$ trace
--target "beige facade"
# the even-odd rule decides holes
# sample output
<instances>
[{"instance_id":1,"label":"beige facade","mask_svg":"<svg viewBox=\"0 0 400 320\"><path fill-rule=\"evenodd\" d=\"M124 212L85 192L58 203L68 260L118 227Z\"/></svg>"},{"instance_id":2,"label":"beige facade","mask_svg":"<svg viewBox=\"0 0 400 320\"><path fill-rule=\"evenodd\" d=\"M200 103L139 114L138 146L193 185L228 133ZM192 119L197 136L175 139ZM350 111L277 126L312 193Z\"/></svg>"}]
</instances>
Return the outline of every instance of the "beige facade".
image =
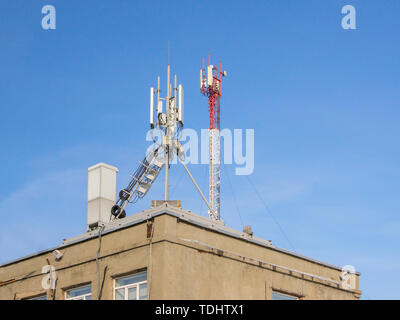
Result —
<instances>
[{"instance_id":1,"label":"beige facade","mask_svg":"<svg viewBox=\"0 0 400 320\"><path fill-rule=\"evenodd\" d=\"M116 280L122 276L142 272L146 273L147 290L146 295L150 299L271 299L274 292L301 299L359 299L361 294L359 290L359 274L355 274L355 289L343 288L341 268L308 258L276 247L264 240L232 229L206 218L164 203L160 206L110 223L105 226L100 237L98 229L91 231L72 239L66 240L60 246L1 266L0 271L0 299L25 299L44 294L50 299L65 299L69 289L90 284L92 299L114 299ZM55 289L44 290L42 284L43 280L48 274L42 272L45 265L52 265L55 270ZM59 250L63 255L60 261L55 260L54 249Z\"/></svg>"}]
</instances>

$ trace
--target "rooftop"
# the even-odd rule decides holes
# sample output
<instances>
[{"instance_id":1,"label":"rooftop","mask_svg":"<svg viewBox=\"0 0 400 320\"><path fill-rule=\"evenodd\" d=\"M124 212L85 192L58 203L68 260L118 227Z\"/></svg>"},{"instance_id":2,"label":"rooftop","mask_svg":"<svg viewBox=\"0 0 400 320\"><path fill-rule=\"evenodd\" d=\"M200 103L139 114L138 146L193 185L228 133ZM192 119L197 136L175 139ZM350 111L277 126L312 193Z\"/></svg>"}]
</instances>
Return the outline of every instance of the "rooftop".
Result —
<instances>
[{"instance_id":1,"label":"rooftop","mask_svg":"<svg viewBox=\"0 0 400 320\"><path fill-rule=\"evenodd\" d=\"M252 236L247 233L239 231L224 225L223 221L217 221L171 205L167 203L162 203L161 205L126 217L127 218L115 220L105 225L101 235L104 235L118 231L144 222L158 216L166 214L177 218L190 224L209 230L264 247L314 263L330 268L341 271L342 267L330 264L281 248L272 245L270 241L254 236ZM82 234L63 241L61 245L34 253L5 263L0 266L1 267L7 266L30 258L51 252L57 249L61 249L99 236L99 230L98 230L87 231ZM358 271L356 275L361 275Z\"/></svg>"}]
</instances>

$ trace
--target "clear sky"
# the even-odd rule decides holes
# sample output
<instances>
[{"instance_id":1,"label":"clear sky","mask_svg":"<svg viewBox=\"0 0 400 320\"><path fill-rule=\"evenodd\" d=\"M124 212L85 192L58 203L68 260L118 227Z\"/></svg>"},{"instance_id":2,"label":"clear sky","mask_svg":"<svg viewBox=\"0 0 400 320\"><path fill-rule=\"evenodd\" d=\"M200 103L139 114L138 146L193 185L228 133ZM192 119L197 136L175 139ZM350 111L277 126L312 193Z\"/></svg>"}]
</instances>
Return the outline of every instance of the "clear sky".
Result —
<instances>
[{"instance_id":1,"label":"clear sky","mask_svg":"<svg viewBox=\"0 0 400 320\"><path fill-rule=\"evenodd\" d=\"M118 188L124 187L149 144L145 139L148 123L149 86L155 86L157 74L165 80L169 39L171 44L171 64L185 88L185 126L199 130L208 126L207 100L199 93L199 72L202 56L209 53L228 70L221 102L221 128L255 129L255 169L250 178L267 205L267 210L246 176L235 176L234 165L224 165L222 172L222 216L227 225L241 230L244 225L251 225L256 236L272 240L273 244L336 265L353 265L361 274L360 286L364 299L399 298L400 268L399 238L400 222L400 151L399 146L400 100L399 59L400 1L357 0L169 1L120 1L2 0L0 6L0 151L0 263L60 244L63 239L82 233L86 225L87 168L101 161L119 167ZM181 167L173 166L171 180L172 198L182 200L183 208L207 216L205 206ZM150 199L163 199L163 178L159 179L146 197L126 210L131 214L150 207ZM352 4L357 12L357 30L344 30L341 25L342 6ZM56 30L42 30L42 7L48 3L56 7ZM190 165L191 170L203 189L207 191L208 165Z\"/></svg>"}]
</instances>

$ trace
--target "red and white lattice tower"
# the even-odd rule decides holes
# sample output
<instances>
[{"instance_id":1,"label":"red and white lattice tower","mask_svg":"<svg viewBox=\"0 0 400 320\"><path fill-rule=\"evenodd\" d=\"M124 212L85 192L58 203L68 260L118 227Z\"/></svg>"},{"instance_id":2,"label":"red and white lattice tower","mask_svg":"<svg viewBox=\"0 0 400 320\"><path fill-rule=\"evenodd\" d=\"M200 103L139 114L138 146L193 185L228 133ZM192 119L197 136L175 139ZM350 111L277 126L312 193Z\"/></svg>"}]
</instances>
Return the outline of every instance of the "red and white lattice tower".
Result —
<instances>
[{"instance_id":1,"label":"red and white lattice tower","mask_svg":"<svg viewBox=\"0 0 400 320\"><path fill-rule=\"evenodd\" d=\"M209 203L212 210L209 210L210 217L216 220L220 220L220 104L221 90L222 76L226 76L226 71L222 72L222 63L220 63L220 69L218 70L217 65L212 65L209 57L208 66L205 68L203 57L203 67L200 71L200 89L202 94L208 97L209 121Z\"/></svg>"}]
</instances>

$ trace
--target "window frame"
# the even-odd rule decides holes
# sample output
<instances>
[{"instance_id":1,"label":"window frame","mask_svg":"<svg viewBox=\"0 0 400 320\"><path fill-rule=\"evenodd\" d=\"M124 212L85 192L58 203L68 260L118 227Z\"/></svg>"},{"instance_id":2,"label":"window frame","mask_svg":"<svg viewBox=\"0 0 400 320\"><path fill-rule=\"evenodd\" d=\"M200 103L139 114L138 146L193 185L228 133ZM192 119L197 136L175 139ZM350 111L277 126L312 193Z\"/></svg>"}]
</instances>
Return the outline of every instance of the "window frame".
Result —
<instances>
[{"instance_id":1,"label":"window frame","mask_svg":"<svg viewBox=\"0 0 400 320\"><path fill-rule=\"evenodd\" d=\"M146 298L141 300L148 300L148 285L147 270L143 270L145 271L140 271L126 274L117 276L118 277L114 277L113 282L113 300L116 300L116 290L123 289L124 289L124 300L129 300L128 297L128 289L135 287L136 287L136 300L140 300L140 285L145 284L146 284ZM146 280L125 285L117 286L117 281L122 278L133 276L137 275L142 273L146 274Z\"/></svg>"},{"instance_id":2,"label":"window frame","mask_svg":"<svg viewBox=\"0 0 400 320\"><path fill-rule=\"evenodd\" d=\"M300 300L301 298L301 297L284 292L276 290L272 290L272 300L292 300L290 301ZM275 294L282 296L290 298L288 299L274 299L274 294Z\"/></svg>"},{"instance_id":3,"label":"window frame","mask_svg":"<svg viewBox=\"0 0 400 320\"><path fill-rule=\"evenodd\" d=\"M92 300L92 288L91 283L87 283L85 284L74 286L64 290L64 296L65 300L82 300L86 301L88 300ZM86 288L84 287L89 287L90 289L90 293L85 294L74 297L68 297L69 293L70 292L74 290L79 289ZM87 299L88 296L90 296L90 299ZM83 298L83 299L80 298L84 297Z\"/></svg>"},{"instance_id":4,"label":"window frame","mask_svg":"<svg viewBox=\"0 0 400 320\"><path fill-rule=\"evenodd\" d=\"M42 301L46 300L47 302L47 293L43 293L41 294L32 296L22 299L25 300ZM42 299L43 298L45 299Z\"/></svg>"}]
</instances>

